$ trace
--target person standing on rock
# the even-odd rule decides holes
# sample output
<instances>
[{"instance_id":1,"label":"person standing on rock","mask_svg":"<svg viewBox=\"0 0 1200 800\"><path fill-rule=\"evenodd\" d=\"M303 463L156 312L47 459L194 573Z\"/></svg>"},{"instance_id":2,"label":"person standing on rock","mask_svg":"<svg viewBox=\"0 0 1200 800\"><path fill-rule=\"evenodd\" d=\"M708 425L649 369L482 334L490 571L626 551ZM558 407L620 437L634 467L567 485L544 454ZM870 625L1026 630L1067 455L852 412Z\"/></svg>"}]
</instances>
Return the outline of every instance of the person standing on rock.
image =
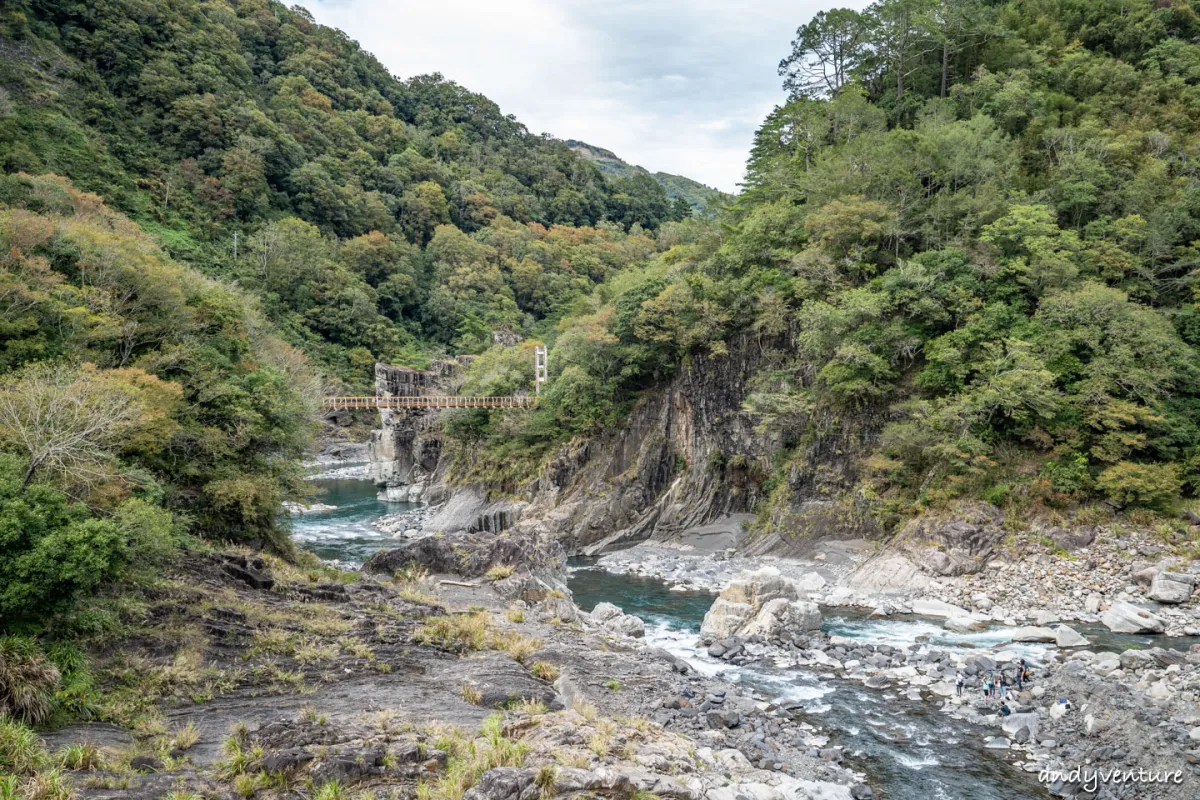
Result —
<instances>
[{"instance_id":1,"label":"person standing on rock","mask_svg":"<svg viewBox=\"0 0 1200 800\"><path fill-rule=\"evenodd\" d=\"M1021 659L1016 672L1016 682L1018 691L1023 691L1023 682L1025 670L1025 660Z\"/></svg>"},{"instance_id":2,"label":"person standing on rock","mask_svg":"<svg viewBox=\"0 0 1200 800\"><path fill-rule=\"evenodd\" d=\"M964 684L965 683L963 674L959 671L956 676L956 692L959 697L963 694Z\"/></svg>"},{"instance_id":3,"label":"person standing on rock","mask_svg":"<svg viewBox=\"0 0 1200 800\"><path fill-rule=\"evenodd\" d=\"M1001 670L999 681L999 696L1003 701L1007 696L1008 680L1007 673Z\"/></svg>"},{"instance_id":4,"label":"person standing on rock","mask_svg":"<svg viewBox=\"0 0 1200 800\"><path fill-rule=\"evenodd\" d=\"M985 677L982 684L983 686L983 695L985 700L990 699L992 694L992 687L993 683L992 674L988 673Z\"/></svg>"}]
</instances>

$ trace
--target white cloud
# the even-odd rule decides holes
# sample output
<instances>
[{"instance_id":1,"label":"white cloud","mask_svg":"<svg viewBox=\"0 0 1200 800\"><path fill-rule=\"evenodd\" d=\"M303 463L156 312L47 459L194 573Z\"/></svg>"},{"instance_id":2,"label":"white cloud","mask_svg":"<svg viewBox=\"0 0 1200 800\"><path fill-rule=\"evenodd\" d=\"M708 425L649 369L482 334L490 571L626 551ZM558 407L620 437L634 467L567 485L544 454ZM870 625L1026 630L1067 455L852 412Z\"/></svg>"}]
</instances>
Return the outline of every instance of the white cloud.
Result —
<instances>
[{"instance_id":1,"label":"white cloud","mask_svg":"<svg viewBox=\"0 0 1200 800\"><path fill-rule=\"evenodd\" d=\"M617 0L601 3L591 0L305 0L318 22L342 29L402 78L435 71L493 99L534 131L587 141L651 170L678 173L731 192L741 180L753 133L765 114L783 97L775 66L786 53L795 29L821 8L835 5L827 0Z\"/></svg>"}]
</instances>

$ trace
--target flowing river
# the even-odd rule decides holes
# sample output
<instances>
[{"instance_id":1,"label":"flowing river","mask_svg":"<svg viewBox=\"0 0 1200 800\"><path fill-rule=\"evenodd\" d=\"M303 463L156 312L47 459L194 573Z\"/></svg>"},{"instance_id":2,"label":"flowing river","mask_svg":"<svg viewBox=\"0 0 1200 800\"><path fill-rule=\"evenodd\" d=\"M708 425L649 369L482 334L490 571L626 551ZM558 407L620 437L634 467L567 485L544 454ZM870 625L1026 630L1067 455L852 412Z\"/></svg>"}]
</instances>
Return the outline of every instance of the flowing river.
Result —
<instances>
[{"instance_id":1,"label":"flowing river","mask_svg":"<svg viewBox=\"0 0 1200 800\"><path fill-rule=\"evenodd\" d=\"M647 640L689 661L697 670L749 687L768 697L799 701L814 724L831 737L831 744L844 746L850 765L866 773L883 796L895 800L1006 800L1051 797L1034 778L1011 767L1000 755L983 747L985 737L997 733L946 717L928 703L910 700L895 690L871 690L854 681L821 676L809 669L736 668L710 657L696 644L700 624L714 597L708 593L670 591L661 580L604 572L588 560L572 561L569 584L576 601L585 611L606 600L647 622ZM325 477L312 481L323 493L317 500L337 508L298 516L292 524L295 541L324 559L348 566L360 565L374 552L396 546L398 537L379 531L371 524L383 515L415 510L412 504L381 502L372 483L358 477ZM873 643L905 647L925 635L939 648L994 648L1009 639L1002 627L969 634L949 634L938 621L909 616L879 619L851 609L825 608L823 630ZM1153 645L1168 647L1173 643L1163 638L1114 637L1105 630L1079 626L1098 650ZM1044 645L1013 646L1036 660Z\"/></svg>"}]
</instances>

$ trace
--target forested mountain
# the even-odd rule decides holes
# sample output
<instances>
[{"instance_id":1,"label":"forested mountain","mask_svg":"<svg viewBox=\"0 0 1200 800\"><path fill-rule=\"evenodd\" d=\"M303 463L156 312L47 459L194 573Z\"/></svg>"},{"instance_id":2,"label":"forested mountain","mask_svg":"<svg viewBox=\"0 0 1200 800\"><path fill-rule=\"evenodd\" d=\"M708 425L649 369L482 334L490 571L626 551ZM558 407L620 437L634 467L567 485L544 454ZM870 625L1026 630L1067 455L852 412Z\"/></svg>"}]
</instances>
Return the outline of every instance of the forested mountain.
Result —
<instances>
[{"instance_id":1,"label":"forested mountain","mask_svg":"<svg viewBox=\"0 0 1200 800\"><path fill-rule=\"evenodd\" d=\"M685 210L688 215L697 212L703 212L710 204L714 207L732 201L732 197L713 188L687 177L663 172L650 173L643 168L628 163L611 151L577 140L569 139L565 142L575 152L596 164L603 174L625 178L630 178L638 174L648 174L665 189L669 198L677 203L681 218ZM685 200L690 211L678 204L679 199Z\"/></svg>"},{"instance_id":2,"label":"forested mountain","mask_svg":"<svg viewBox=\"0 0 1200 800\"><path fill-rule=\"evenodd\" d=\"M1200 240L1200 192L1192 156L1200 131L1200 19L1186 0L885 0L863 11L828 10L801 26L780 71L790 98L769 115L755 137L744 194L721 222L722 234L702 234L671 249L643 273L622 275L594 297L591 313L568 320L556 344L557 377L525 440L532 448L565 431L594 431L611 421L611 408L687 364L695 352L722 353L737 333L750 333L775 359L742 409L791 443L760 471L773 502L783 502L811 444L836 433L815 422L835 413L871 448L858 467L859 482L841 500L890 514L958 498L983 497L996 503L1064 507L1092 497L1162 509L1200 488L1200 316L1197 311L1197 244ZM494 448L515 464L511 426Z\"/></svg>"},{"instance_id":3,"label":"forested mountain","mask_svg":"<svg viewBox=\"0 0 1200 800\"><path fill-rule=\"evenodd\" d=\"M22 0L7 4L0 31L0 165L8 172L59 173L133 218L175 256L261 296L267 316L335 375L363 387L374 359L418 363L439 348L472 353L490 344L493 329L526 330L647 250L640 233L678 215L653 181L610 182L560 141L531 134L489 100L432 74L401 82L341 33L315 24L305 10L265 1L148 3L131 0L95 3Z\"/></svg>"}]
</instances>

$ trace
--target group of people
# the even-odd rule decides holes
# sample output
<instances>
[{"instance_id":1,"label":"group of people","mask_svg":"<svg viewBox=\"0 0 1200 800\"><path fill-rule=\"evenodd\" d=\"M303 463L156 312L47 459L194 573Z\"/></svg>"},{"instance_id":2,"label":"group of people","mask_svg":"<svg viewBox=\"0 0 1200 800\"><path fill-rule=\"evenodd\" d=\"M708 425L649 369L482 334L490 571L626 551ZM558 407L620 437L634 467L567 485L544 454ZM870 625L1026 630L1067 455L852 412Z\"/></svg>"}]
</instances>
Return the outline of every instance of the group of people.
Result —
<instances>
[{"instance_id":1,"label":"group of people","mask_svg":"<svg viewBox=\"0 0 1200 800\"><path fill-rule=\"evenodd\" d=\"M988 701L999 698L1002 702L1006 699L1014 682L1017 691L1022 691L1027 683L1032 681L1032 673L1026 660L1021 658L1015 671L1015 675L1011 678L1006 670L995 670L987 672L980 681L984 699ZM959 672L956 679L956 693L961 696L964 690L965 680L963 673Z\"/></svg>"}]
</instances>

